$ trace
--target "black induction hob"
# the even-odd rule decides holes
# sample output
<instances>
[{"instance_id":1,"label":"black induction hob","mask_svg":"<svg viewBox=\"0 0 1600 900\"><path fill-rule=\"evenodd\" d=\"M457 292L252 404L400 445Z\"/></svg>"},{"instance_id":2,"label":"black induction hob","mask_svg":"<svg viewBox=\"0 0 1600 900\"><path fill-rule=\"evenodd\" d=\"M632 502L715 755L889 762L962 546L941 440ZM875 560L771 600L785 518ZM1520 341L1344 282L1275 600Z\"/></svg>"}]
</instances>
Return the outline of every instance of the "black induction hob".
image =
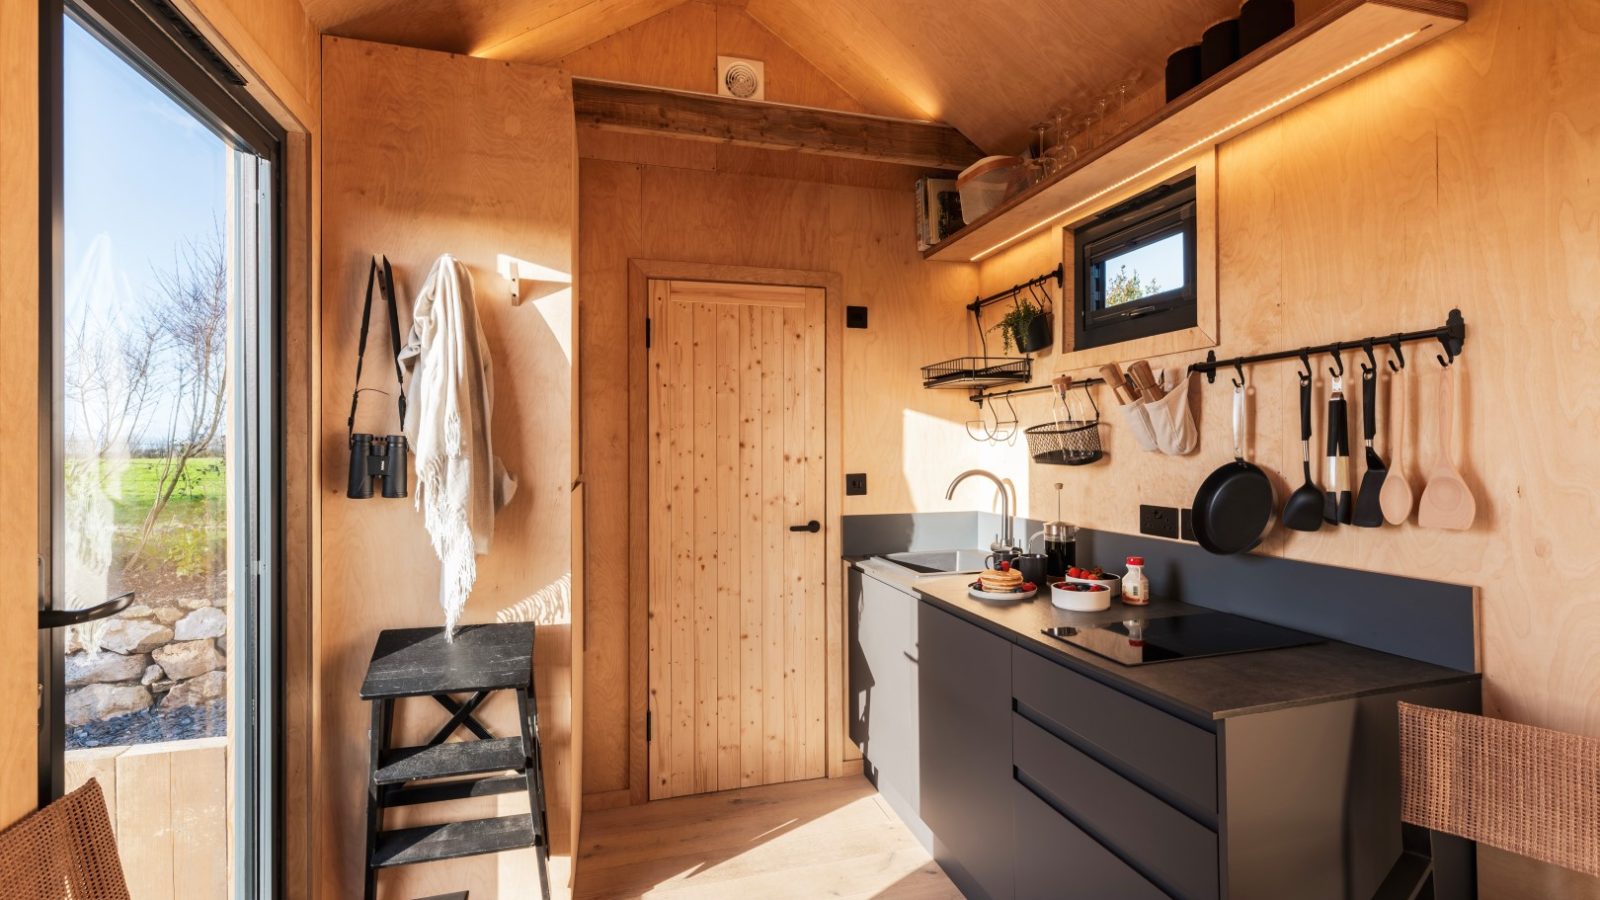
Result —
<instances>
[{"instance_id":1,"label":"black induction hob","mask_svg":"<svg viewBox=\"0 0 1600 900\"><path fill-rule=\"evenodd\" d=\"M1091 626L1060 626L1044 629L1044 634L1128 666L1315 644L1325 640L1319 636L1228 613L1208 612L1149 619L1133 618L1120 622Z\"/></svg>"}]
</instances>

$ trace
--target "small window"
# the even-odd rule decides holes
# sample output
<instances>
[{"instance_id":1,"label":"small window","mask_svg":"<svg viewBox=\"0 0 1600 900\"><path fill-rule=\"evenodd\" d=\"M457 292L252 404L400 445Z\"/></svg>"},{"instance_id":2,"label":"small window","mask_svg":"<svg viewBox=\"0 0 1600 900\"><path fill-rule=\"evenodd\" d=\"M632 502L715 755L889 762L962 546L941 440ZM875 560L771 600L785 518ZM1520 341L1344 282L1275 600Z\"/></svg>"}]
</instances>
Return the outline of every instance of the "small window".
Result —
<instances>
[{"instance_id":1,"label":"small window","mask_svg":"<svg viewBox=\"0 0 1600 900\"><path fill-rule=\"evenodd\" d=\"M1195 179L1192 171L1075 226L1077 284L1074 323L1074 349L1088 349L1196 326L1196 222Z\"/></svg>"}]
</instances>

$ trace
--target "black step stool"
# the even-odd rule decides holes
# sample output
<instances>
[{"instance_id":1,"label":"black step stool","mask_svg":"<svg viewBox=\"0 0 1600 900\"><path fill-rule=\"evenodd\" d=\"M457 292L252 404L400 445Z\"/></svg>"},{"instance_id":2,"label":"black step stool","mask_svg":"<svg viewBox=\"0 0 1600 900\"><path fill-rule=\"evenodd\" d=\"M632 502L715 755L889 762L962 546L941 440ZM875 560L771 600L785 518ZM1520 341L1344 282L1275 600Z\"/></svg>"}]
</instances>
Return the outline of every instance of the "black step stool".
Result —
<instances>
[{"instance_id":1,"label":"black step stool","mask_svg":"<svg viewBox=\"0 0 1600 900\"><path fill-rule=\"evenodd\" d=\"M548 899L548 836L532 671L535 626L531 623L463 625L449 643L440 627L381 631L359 696L372 704L370 769L367 800L366 869L364 899L375 900L379 869L533 847L537 854L541 897ZM527 791L531 813L382 831L382 811L395 807ZM451 716L423 747L392 747L390 734L395 700L408 697L433 697ZM497 739L473 715L491 692L508 689L516 693L522 734ZM447 743L447 739L464 726L478 739ZM471 694L462 702L451 695Z\"/></svg>"}]
</instances>

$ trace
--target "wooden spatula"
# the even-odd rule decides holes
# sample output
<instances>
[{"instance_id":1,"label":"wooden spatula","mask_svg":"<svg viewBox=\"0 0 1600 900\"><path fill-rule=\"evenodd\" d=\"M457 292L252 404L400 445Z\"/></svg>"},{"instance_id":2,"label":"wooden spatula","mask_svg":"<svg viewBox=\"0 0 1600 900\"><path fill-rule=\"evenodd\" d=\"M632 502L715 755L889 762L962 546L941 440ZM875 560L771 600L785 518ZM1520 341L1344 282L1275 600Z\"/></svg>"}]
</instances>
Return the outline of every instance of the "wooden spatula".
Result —
<instances>
[{"instance_id":1,"label":"wooden spatula","mask_svg":"<svg viewBox=\"0 0 1600 900\"><path fill-rule=\"evenodd\" d=\"M1390 407L1391 433L1394 437L1390 445L1390 466L1379 493L1379 501L1385 521L1392 525L1399 525L1408 521L1415 507L1415 495L1408 479L1404 457L1408 435L1409 397L1406 369L1402 368L1391 377L1393 399Z\"/></svg>"},{"instance_id":2,"label":"wooden spatula","mask_svg":"<svg viewBox=\"0 0 1600 900\"><path fill-rule=\"evenodd\" d=\"M1439 449L1420 501L1418 524L1424 527L1457 530L1469 529L1475 518L1475 498L1454 464L1451 448L1453 427L1454 369L1458 362L1446 367L1441 375Z\"/></svg>"}]
</instances>

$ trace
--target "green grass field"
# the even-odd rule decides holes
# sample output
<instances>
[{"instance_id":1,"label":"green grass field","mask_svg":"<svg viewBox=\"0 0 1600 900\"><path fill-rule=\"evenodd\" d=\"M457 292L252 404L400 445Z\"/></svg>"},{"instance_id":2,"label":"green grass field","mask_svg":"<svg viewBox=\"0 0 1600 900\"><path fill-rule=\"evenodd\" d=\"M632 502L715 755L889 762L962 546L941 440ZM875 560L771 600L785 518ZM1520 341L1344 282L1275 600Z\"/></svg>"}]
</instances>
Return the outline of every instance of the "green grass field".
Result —
<instances>
[{"instance_id":1,"label":"green grass field","mask_svg":"<svg viewBox=\"0 0 1600 900\"><path fill-rule=\"evenodd\" d=\"M139 562L143 568L165 570L165 574L181 579L212 576L226 568L226 470L222 457L201 457L190 460L152 532ZM111 525L114 530L112 557L119 565L128 559L137 546L142 525L157 496L164 461L157 459L101 461L99 470L104 481L103 496L111 505ZM78 502L89 506L100 501L102 489L93 484L75 484L69 475L69 507ZM77 478L89 477L91 469L83 468Z\"/></svg>"}]
</instances>

